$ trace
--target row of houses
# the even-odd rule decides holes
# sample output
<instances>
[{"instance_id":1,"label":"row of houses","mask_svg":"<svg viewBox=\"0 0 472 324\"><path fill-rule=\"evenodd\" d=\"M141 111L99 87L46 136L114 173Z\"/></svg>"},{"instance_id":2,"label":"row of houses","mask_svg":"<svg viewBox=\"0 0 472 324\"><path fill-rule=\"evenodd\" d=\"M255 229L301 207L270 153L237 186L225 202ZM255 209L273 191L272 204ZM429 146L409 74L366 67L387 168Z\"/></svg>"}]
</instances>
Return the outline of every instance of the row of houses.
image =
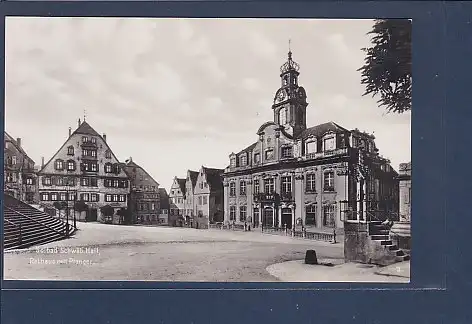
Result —
<instances>
[{"instance_id":1,"label":"row of houses","mask_svg":"<svg viewBox=\"0 0 472 324\"><path fill-rule=\"evenodd\" d=\"M196 228L208 228L209 224L219 223L223 222L224 217L223 186L222 175L224 171L223 169L210 168L202 166L199 171L188 170L185 178L174 177L172 185L169 194L170 210L169 223L174 226L186 226Z\"/></svg>"},{"instance_id":2,"label":"row of houses","mask_svg":"<svg viewBox=\"0 0 472 324\"><path fill-rule=\"evenodd\" d=\"M97 221L118 224L140 223L167 224L169 207L167 191L163 188L159 188L159 183L131 158L122 163L118 160L108 144L106 134L99 134L85 121L79 119L77 128L74 132L70 127L67 139L52 157L46 162L42 159L41 166L37 166L22 148L21 138L14 139L5 132L4 137L5 144L4 155L5 193L30 204L36 205L49 213L74 218L80 221Z\"/></svg>"}]
</instances>

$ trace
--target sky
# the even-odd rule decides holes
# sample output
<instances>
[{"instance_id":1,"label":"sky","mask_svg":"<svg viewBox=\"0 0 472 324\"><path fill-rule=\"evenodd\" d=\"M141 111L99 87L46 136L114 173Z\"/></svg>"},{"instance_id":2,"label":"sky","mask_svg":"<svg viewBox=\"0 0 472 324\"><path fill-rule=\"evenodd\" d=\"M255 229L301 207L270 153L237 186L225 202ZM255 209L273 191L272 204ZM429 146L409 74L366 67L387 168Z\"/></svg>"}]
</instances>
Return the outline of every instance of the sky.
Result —
<instances>
[{"instance_id":1,"label":"sky","mask_svg":"<svg viewBox=\"0 0 472 324\"><path fill-rule=\"evenodd\" d=\"M161 186L169 190L174 176L185 177L188 169L199 170L201 166L224 168L229 164L229 155L256 142L258 126L273 119L272 105L274 96L280 85L279 68L286 60L290 40L293 58L300 66L299 82L307 91L307 127L331 121L344 127L373 133L381 155L390 159L394 168L411 159L411 114L389 114L377 104L377 98L363 96L364 86L360 84L360 73L356 70L363 65L364 55L361 49L370 45L371 20L272 19L78 18L8 17L6 21L6 57L5 130L14 138L22 137L22 145L31 158L39 165L43 156L47 162L67 139L69 126L76 130L78 118L85 119L98 133L107 135L107 141L117 158L123 161L130 157L145 169Z\"/></svg>"}]
</instances>

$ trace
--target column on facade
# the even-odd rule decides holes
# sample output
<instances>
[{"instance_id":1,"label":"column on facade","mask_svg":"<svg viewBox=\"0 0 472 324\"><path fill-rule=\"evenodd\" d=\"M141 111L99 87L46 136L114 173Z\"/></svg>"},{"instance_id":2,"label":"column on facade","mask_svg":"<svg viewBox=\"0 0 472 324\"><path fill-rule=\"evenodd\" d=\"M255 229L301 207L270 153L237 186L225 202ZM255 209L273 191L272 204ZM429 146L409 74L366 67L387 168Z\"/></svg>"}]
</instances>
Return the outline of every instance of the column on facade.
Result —
<instances>
[{"instance_id":1,"label":"column on facade","mask_svg":"<svg viewBox=\"0 0 472 324\"><path fill-rule=\"evenodd\" d=\"M253 196L253 183L252 178L250 178L246 180L246 188L247 210L248 215L252 216L251 217L251 220L253 226L255 221L254 217L254 213Z\"/></svg>"},{"instance_id":2,"label":"column on facade","mask_svg":"<svg viewBox=\"0 0 472 324\"><path fill-rule=\"evenodd\" d=\"M367 183L364 179L364 181L362 181L363 198L362 201L363 213L362 218L363 220L367 220Z\"/></svg>"},{"instance_id":3,"label":"column on facade","mask_svg":"<svg viewBox=\"0 0 472 324\"><path fill-rule=\"evenodd\" d=\"M224 198L223 196L224 202L224 223L230 222L229 221L229 184L227 178L224 182ZM192 203L194 207L194 215L196 215L195 210L195 205L196 205L193 201ZM195 200L195 197L193 197L193 200Z\"/></svg>"},{"instance_id":4,"label":"column on facade","mask_svg":"<svg viewBox=\"0 0 472 324\"><path fill-rule=\"evenodd\" d=\"M295 181L293 193L295 198L294 200L295 202L295 206L294 215L295 219L299 219L298 218L302 219L303 225L305 221L305 220L303 216L304 204L304 175L302 171L303 170L297 170L296 174L295 175Z\"/></svg>"},{"instance_id":5,"label":"column on facade","mask_svg":"<svg viewBox=\"0 0 472 324\"><path fill-rule=\"evenodd\" d=\"M280 158L280 153L279 155L280 147L280 131L278 130L276 130L275 137L274 154L274 159L278 161Z\"/></svg>"},{"instance_id":6,"label":"column on facade","mask_svg":"<svg viewBox=\"0 0 472 324\"><path fill-rule=\"evenodd\" d=\"M357 200L356 205L357 203L356 214L356 220L360 221L361 217L360 213L361 209L361 184L360 180L357 179L356 182L356 196Z\"/></svg>"}]
</instances>

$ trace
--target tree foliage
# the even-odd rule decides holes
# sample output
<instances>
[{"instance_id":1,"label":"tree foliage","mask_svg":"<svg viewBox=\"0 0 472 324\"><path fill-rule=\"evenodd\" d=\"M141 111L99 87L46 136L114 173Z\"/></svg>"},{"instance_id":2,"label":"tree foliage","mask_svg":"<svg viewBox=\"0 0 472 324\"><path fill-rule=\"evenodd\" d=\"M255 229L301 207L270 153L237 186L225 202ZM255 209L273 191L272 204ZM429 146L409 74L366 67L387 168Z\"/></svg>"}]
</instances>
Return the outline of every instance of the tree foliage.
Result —
<instances>
[{"instance_id":1,"label":"tree foliage","mask_svg":"<svg viewBox=\"0 0 472 324\"><path fill-rule=\"evenodd\" d=\"M365 85L366 90L364 95L370 94L374 97L379 94L380 96L378 103L390 112L402 113L411 110L412 75L411 40L412 28L411 21L407 19L378 19L369 33L372 37L372 47L362 49L366 54L365 61L365 65L360 68L361 76L361 83Z\"/></svg>"},{"instance_id":2,"label":"tree foliage","mask_svg":"<svg viewBox=\"0 0 472 324\"><path fill-rule=\"evenodd\" d=\"M76 201L74 205L74 209L79 212L87 211L88 210L88 206L84 201L80 200L81 201Z\"/></svg>"},{"instance_id":3,"label":"tree foliage","mask_svg":"<svg viewBox=\"0 0 472 324\"><path fill-rule=\"evenodd\" d=\"M57 201L53 203L53 206L58 210L65 210L67 207L67 203L63 201Z\"/></svg>"}]
</instances>

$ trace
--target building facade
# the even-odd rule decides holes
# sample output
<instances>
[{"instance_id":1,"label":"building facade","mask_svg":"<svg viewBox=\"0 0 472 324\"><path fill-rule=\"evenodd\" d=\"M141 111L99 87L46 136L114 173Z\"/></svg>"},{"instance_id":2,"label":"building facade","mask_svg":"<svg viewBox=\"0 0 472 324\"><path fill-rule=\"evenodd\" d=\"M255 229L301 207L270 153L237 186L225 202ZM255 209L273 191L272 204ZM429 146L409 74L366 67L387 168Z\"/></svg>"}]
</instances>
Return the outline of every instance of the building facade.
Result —
<instances>
[{"instance_id":1,"label":"building facade","mask_svg":"<svg viewBox=\"0 0 472 324\"><path fill-rule=\"evenodd\" d=\"M130 195L128 203L128 210L131 216L131 222L135 224L158 224L160 212L160 203L159 184L140 166L133 161L131 157L122 165L130 181Z\"/></svg>"},{"instance_id":2,"label":"building facade","mask_svg":"<svg viewBox=\"0 0 472 324\"><path fill-rule=\"evenodd\" d=\"M8 133L4 132L4 192L24 202L32 204L37 203L39 199L37 178L36 174L34 161L28 156L22 147L21 138L13 139Z\"/></svg>"},{"instance_id":3,"label":"building facade","mask_svg":"<svg viewBox=\"0 0 472 324\"><path fill-rule=\"evenodd\" d=\"M69 127L69 136L64 143L47 163L43 164L38 176L40 203L47 211L55 208L55 202L65 202L67 215L74 215L78 221L98 221L108 223L120 224L124 222L123 211L126 211L130 190L128 177L114 154L107 143L106 134L101 135L94 130L88 123L79 119L77 129L73 132Z\"/></svg>"},{"instance_id":4,"label":"building facade","mask_svg":"<svg viewBox=\"0 0 472 324\"><path fill-rule=\"evenodd\" d=\"M169 208L170 210L169 201L169 197L167 192L165 188L159 188L160 208L160 212L158 222L159 225L169 225Z\"/></svg>"},{"instance_id":5,"label":"building facade","mask_svg":"<svg viewBox=\"0 0 472 324\"><path fill-rule=\"evenodd\" d=\"M198 174L193 195L195 210L193 218L194 220L194 226L197 228L205 228L214 223L223 222L224 209L223 184L223 180L222 176L224 171L223 169L215 169L202 166Z\"/></svg>"},{"instance_id":6,"label":"building facade","mask_svg":"<svg viewBox=\"0 0 472 324\"><path fill-rule=\"evenodd\" d=\"M272 107L274 120L265 123L257 130L258 140L241 151L230 155L230 164L224 171L224 220L228 223L247 223L253 226L299 228L314 231L331 231L343 228L345 220L361 221L370 218L384 218L398 211L398 189L397 174L391 167L389 161L379 155L374 136L358 130L348 130L331 121L310 128L306 127L307 98L305 90L299 83L299 65L293 61L290 51L287 59L280 69L281 84L274 97Z\"/></svg>"},{"instance_id":7,"label":"building facade","mask_svg":"<svg viewBox=\"0 0 472 324\"><path fill-rule=\"evenodd\" d=\"M199 172L190 170L188 170L185 185L186 189L185 190L184 208L185 220L186 224L191 227L194 227L195 203L194 192Z\"/></svg>"},{"instance_id":8,"label":"building facade","mask_svg":"<svg viewBox=\"0 0 472 324\"><path fill-rule=\"evenodd\" d=\"M169 225L174 226L181 226L185 224L185 217L184 219L186 204L185 206L186 188L186 179L174 177L174 179L170 190L169 197L170 212L169 217Z\"/></svg>"}]
</instances>

